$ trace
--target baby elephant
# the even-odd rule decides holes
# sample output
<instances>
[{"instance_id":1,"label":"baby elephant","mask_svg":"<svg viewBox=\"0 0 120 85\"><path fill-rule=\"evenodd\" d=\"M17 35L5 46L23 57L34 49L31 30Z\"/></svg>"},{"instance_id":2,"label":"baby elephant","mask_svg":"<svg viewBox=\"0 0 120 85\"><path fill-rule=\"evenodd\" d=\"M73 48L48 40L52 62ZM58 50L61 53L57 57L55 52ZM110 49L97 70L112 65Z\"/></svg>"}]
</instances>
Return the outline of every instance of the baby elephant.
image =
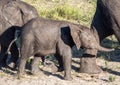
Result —
<instances>
[{"instance_id":1,"label":"baby elephant","mask_svg":"<svg viewBox=\"0 0 120 85\"><path fill-rule=\"evenodd\" d=\"M55 54L56 58L57 58L59 63L59 67L61 68L63 67L65 71L64 74L64 79L67 80L71 80L71 57L72 59L71 49L75 44L78 49L81 47L81 46L87 49L95 49L103 51L109 51L113 50L111 49L104 48L99 45L99 43L97 43L96 39L93 34L94 30L91 30L86 27L80 25L65 21L60 21L47 19L41 18L34 18L24 25L23 28L21 36L21 43L20 54L21 52L20 64L18 68L18 77L20 78L24 71L26 60L29 56L34 56L34 59L32 63L32 67L31 71L34 75L36 68L39 69L38 66L39 61L39 57L44 57L45 55L54 54Z\"/></svg>"}]
</instances>

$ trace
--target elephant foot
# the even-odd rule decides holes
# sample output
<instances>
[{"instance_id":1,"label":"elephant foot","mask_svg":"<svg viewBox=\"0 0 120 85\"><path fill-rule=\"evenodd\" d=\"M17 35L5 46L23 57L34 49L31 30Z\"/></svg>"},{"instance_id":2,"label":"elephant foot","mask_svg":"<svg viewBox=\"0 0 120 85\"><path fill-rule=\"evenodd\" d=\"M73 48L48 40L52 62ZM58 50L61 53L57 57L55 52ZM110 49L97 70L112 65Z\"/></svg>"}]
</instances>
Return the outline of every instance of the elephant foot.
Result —
<instances>
[{"instance_id":1,"label":"elephant foot","mask_svg":"<svg viewBox=\"0 0 120 85\"><path fill-rule=\"evenodd\" d=\"M25 77L26 73L24 72L18 72L15 76L18 78L16 79L20 79Z\"/></svg>"},{"instance_id":2,"label":"elephant foot","mask_svg":"<svg viewBox=\"0 0 120 85\"><path fill-rule=\"evenodd\" d=\"M81 60L80 64L81 62L80 66L80 70L78 70L82 73L96 74L103 72L101 68L97 66L96 61L96 57L90 57L92 58L88 57L90 58L87 57L83 58L85 57L81 58Z\"/></svg>"},{"instance_id":3,"label":"elephant foot","mask_svg":"<svg viewBox=\"0 0 120 85\"><path fill-rule=\"evenodd\" d=\"M70 76L65 76L64 79L65 80L71 81L73 78Z\"/></svg>"}]
</instances>

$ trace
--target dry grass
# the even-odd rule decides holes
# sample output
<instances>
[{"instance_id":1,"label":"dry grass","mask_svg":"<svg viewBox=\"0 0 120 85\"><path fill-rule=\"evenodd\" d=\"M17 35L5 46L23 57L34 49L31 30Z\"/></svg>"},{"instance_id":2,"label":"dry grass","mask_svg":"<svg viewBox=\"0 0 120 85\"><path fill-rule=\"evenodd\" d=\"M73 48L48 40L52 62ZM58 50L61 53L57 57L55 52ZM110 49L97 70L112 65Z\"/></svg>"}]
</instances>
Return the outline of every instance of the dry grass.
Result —
<instances>
[{"instance_id":1,"label":"dry grass","mask_svg":"<svg viewBox=\"0 0 120 85\"><path fill-rule=\"evenodd\" d=\"M66 20L71 21L77 23L79 23L83 25L90 26L91 21L93 17L95 10L95 0L23 0L30 4L34 6L38 11L39 15L42 17L55 19L62 20Z\"/></svg>"}]
</instances>

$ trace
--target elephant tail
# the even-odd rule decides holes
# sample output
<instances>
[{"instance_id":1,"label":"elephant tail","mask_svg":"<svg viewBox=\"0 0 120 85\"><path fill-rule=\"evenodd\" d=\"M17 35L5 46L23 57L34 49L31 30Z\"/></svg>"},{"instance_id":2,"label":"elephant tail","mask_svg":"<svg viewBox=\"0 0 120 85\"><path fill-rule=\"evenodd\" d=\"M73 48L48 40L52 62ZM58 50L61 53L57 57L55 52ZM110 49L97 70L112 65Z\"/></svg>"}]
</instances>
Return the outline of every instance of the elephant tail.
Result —
<instances>
[{"instance_id":1,"label":"elephant tail","mask_svg":"<svg viewBox=\"0 0 120 85\"><path fill-rule=\"evenodd\" d=\"M10 53L10 49L13 43L16 42L17 38L16 36L15 40L14 38L9 45L5 54L9 54Z\"/></svg>"},{"instance_id":2,"label":"elephant tail","mask_svg":"<svg viewBox=\"0 0 120 85\"><path fill-rule=\"evenodd\" d=\"M5 54L10 54L10 49L13 43L17 43L16 44L19 49L20 45L20 41L21 29L16 29L15 33L15 37L14 38L9 45ZM18 28L18 27L17 26L17 28Z\"/></svg>"}]
</instances>

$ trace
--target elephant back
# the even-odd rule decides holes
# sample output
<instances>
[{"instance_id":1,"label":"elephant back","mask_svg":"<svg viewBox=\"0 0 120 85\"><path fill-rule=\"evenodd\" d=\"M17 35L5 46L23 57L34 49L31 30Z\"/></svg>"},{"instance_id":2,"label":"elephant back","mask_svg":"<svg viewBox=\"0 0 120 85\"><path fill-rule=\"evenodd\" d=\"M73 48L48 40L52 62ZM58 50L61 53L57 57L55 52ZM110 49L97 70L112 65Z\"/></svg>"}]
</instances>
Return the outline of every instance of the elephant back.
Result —
<instances>
[{"instance_id":1,"label":"elephant back","mask_svg":"<svg viewBox=\"0 0 120 85\"><path fill-rule=\"evenodd\" d=\"M38 15L38 14L36 9L32 6L22 1L16 0L0 0L0 9L1 7L0 12L0 35L7 29L13 26L21 26L23 25L31 19L39 16Z\"/></svg>"}]
</instances>

